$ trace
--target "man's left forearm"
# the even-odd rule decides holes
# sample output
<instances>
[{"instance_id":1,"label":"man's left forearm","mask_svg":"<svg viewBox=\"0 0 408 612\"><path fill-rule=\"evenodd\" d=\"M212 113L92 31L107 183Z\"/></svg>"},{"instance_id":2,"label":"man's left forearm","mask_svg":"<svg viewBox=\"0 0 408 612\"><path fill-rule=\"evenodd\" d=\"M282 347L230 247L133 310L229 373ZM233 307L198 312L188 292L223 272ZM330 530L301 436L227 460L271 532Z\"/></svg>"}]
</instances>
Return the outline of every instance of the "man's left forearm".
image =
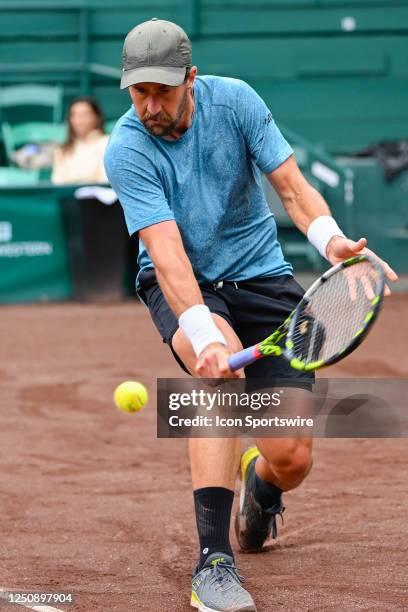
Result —
<instances>
[{"instance_id":1,"label":"man's left forearm","mask_svg":"<svg viewBox=\"0 0 408 612\"><path fill-rule=\"evenodd\" d=\"M277 192L289 216L298 228L307 236L309 240L325 258L329 260L333 265L347 258L362 252L377 258L384 268L387 278L393 282L397 280L397 276L387 263L379 259L377 255L370 250L366 248L367 239L361 238L356 242L345 237L331 215L329 207L320 193L309 184L303 176L298 167L294 156L292 155L274 171L266 175L268 179ZM390 289L386 286L384 295L390 295Z\"/></svg>"},{"instance_id":2,"label":"man's left forearm","mask_svg":"<svg viewBox=\"0 0 408 612\"><path fill-rule=\"evenodd\" d=\"M296 226L302 233L306 234L311 223L319 216L332 216L328 205L320 193L305 181L297 190L282 198L282 202L289 216Z\"/></svg>"},{"instance_id":3,"label":"man's left forearm","mask_svg":"<svg viewBox=\"0 0 408 612\"><path fill-rule=\"evenodd\" d=\"M331 215L329 207L320 193L311 185L306 180L298 168L295 158L291 156L278 168L267 176L279 195L287 213L299 230L303 232L323 257L328 258L327 248L332 239L336 236L344 237L343 233Z\"/></svg>"},{"instance_id":4,"label":"man's left forearm","mask_svg":"<svg viewBox=\"0 0 408 612\"><path fill-rule=\"evenodd\" d=\"M292 155L274 171L266 175L268 179L278 194L290 218L302 233L306 234L310 224L313 220L320 216L326 215L331 215L329 207L325 200L319 192L307 182L296 163L295 157Z\"/></svg>"}]
</instances>

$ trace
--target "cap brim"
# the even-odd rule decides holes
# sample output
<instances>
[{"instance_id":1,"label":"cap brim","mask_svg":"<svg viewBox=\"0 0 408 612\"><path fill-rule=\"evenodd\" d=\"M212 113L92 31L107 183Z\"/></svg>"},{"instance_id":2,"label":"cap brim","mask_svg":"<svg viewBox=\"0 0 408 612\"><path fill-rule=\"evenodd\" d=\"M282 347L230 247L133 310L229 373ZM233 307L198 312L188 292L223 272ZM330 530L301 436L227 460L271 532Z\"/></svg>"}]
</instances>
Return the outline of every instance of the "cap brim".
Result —
<instances>
[{"instance_id":1,"label":"cap brim","mask_svg":"<svg viewBox=\"0 0 408 612\"><path fill-rule=\"evenodd\" d=\"M120 88L123 89L135 84L145 82L158 83L173 86L178 86L184 82L186 71L186 67L142 67L136 69L123 71L121 81Z\"/></svg>"}]
</instances>

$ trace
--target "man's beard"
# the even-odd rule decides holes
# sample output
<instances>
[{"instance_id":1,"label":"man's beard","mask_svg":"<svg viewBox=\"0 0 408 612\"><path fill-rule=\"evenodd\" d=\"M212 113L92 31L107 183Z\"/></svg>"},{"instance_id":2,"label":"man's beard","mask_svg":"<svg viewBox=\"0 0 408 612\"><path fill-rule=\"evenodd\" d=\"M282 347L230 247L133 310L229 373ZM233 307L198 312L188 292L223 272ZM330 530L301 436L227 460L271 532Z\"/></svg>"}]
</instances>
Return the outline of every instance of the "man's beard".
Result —
<instances>
[{"instance_id":1,"label":"man's beard","mask_svg":"<svg viewBox=\"0 0 408 612\"><path fill-rule=\"evenodd\" d=\"M146 113L143 117L142 122L145 128L154 136L168 136L177 128L181 118L184 113L187 103L188 90L186 89L177 109L176 116L174 119L169 115L167 113L161 112L156 115L151 115L150 113ZM159 124L147 124L150 119L160 122Z\"/></svg>"}]
</instances>

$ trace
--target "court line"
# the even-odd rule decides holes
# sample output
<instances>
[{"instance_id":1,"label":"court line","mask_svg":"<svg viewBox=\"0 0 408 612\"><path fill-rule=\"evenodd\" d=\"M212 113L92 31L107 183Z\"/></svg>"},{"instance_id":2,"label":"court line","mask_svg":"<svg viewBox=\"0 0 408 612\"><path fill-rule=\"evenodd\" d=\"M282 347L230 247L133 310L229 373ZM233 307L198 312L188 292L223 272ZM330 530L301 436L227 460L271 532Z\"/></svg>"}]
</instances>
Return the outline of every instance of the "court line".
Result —
<instances>
[{"instance_id":1,"label":"court line","mask_svg":"<svg viewBox=\"0 0 408 612\"><path fill-rule=\"evenodd\" d=\"M52 607L48 606L44 606L30 605L23 603L20 603L16 604L9 604L12 605L21 606L31 610L33 610L37 612L63 612L65 611ZM12 590L10 589L0 588L0 593L3 592L12 592ZM4 600L3 599L4 603L8 603ZM0 601L0 608L2 604Z\"/></svg>"}]
</instances>

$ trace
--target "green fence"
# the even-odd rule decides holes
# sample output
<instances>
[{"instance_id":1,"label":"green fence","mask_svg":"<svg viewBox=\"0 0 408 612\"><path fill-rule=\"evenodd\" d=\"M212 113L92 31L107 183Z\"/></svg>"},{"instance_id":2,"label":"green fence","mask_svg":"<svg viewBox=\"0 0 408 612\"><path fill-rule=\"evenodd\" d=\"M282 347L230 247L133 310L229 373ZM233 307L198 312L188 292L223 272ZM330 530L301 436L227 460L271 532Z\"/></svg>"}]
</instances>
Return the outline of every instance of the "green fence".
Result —
<instances>
[{"instance_id":1,"label":"green fence","mask_svg":"<svg viewBox=\"0 0 408 612\"><path fill-rule=\"evenodd\" d=\"M391 182L385 182L383 169L376 160L368 159L345 158L341 160L353 173L354 202L349 211L349 222L352 229L352 237L356 239L365 236L368 240L368 246L392 265L399 274L408 274L408 172L403 173ZM342 223L342 214L343 206L336 196L340 194L333 193L331 203L337 219Z\"/></svg>"},{"instance_id":2,"label":"green fence","mask_svg":"<svg viewBox=\"0 0 408 612\"><path fill-rule=\"evenodd\" d=\"M0 190L0 303L64 300L76 297L72 279L73 269L70 259L67 226L64 229L62 200L73 199L74 187L50 187L34 187L4 188ZM402 175L389 184L385 182L382 168L373 160L344 159L338 164L312 148L305 148L299 141L294 143L299 162L308 178L326 197L336 218L349 236L355 239L364 236L368 238L369 246L390 263L398 273L408 273L408 214L407 210L408 182L406 175ZM268 198L277 218L278 232L286 255L299 271L304 266L318 270L326 263L315 252L285 214L276 195L270 188ZM96 276L101 276L108 265L117 240L122 240L118 227L114 238L109 224L110 240L96 247L107 261L96 269ZM125 282L124 293L132 293L135 263L131 252ZM76 221L68 231L77 245L82 241L80 223ZM76 275L85 273L79 269L86 267L86 257L76 257ZM103 218L106 207L101 204L103 215L98 214L100 229L107 225ZM95 285L96 277L86 276ZM95 227L95 222L88 218L87 223Z\"/></svg>"},{"instance_id":3,"label":"green fence","mask_svg":"<svg viewBox=\"0 0 408 612\"><path fill-rule=\"evenodd\" d=\"M0 302L16 302L61 300L73 297L65 238L59 204L59 192L54 189L44 188L20 188L1 189L0 196Z\"/></svg>"},{"instance_id":4,"label":"green fence","mask_svg":"<svg viewBox=\"0 0 408 612\"><path fill-rule=\"evenodd\" d=\"M408 137L408 0L264 0L254 3L243 0L172 0L167 4L163 0L102 2L94 0L49 2L16 0L0 3L0 84L32 81L64 84L66 100L80 92L93 94L100 100L108 118L116 118L129 107L128 94L118 89L123 38L132 26L153 16L174 20L186 29L194 42L194 60L202 73L227 75L245 79L263 96L278 119L313 142L322 142L329 151L336 153L350 152L382 139Z\"/></svg>"},{"instance_id":5,"label":"green fence","mask_svg":"<svg viewBox=\"0 0 408 612\"><path fill-rule=\"evenodd\" d=\"M408 138L408 0L229 0L159 0L141 1L108 0L6 1L0 0L0 87L16 83L60 84L63 88L65 105L72 96L88 92L100 100L107 119L116 119L130 106L128 93L119 91L121 54L124 35L136 24L153 16L176 21L187 30L193 41L193 56L200 73L226 75L245 79L263 96L289 141L294 144L301 169L327 199L337 219L351 237L367 236L371 246L392 263L399 272L408 272L408 224L405 207L408 185L405 173L388 185L377 162L347 159L337 163L324 150L337 154L350 153L378 140ZM0 191L0 301L26 301L70 298L73 292L58 200L64 190L42 188L6 189ZM273 191L268 190L268 199L277 216L284 248L297 267L302 259L315 268L320 266L304 239L286 216ZM24 110L15 120L28 120Z\"/></svg>"}]
</instances>

